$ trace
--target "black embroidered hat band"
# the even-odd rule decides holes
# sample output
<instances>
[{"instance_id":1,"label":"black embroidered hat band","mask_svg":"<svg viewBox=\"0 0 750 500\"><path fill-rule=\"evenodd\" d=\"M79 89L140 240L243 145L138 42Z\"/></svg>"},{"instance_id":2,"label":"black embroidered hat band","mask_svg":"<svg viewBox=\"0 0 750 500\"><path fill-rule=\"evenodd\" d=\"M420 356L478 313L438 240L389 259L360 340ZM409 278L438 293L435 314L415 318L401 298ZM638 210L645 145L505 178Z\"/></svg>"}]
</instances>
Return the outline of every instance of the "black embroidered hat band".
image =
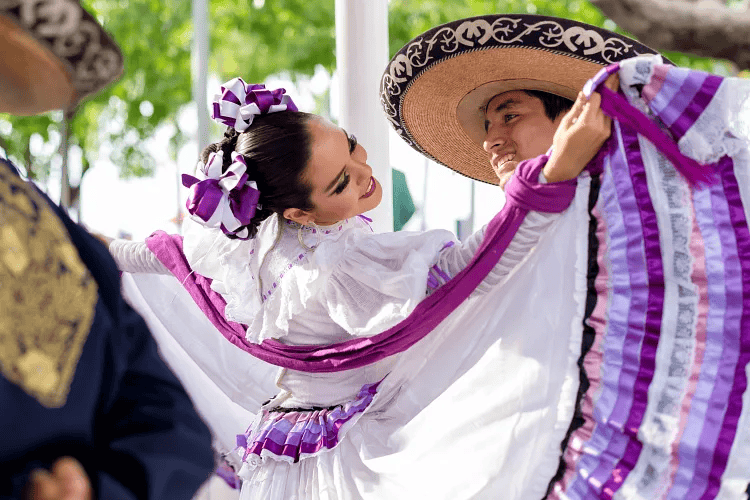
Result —
<instances>
[{"instance_id":1,"label":"black embroidered hat band","mask_svg":"<svg viewBox=\"0 0 750 500\"><path fill-rule=\"evenodd\" d=\"M484 108L492 97L503 92L522 89L546 91L574 100L586 81L592 77L604 66L642 54L656 54L654 50L627 37L604 29L568 19L522 14L495 14L462 19L436 27L416 37L395 54L387 66L381 81L381 101L388 119L402 138L416 150L435 161L471 178L496 185L497 179L489 163L489 156L482 148L484 133Z\"/></svg>"},{"instance_id":2,"label":"black embroidered hat band","mask_svg":"<svg viewBox=\"0 0 750 500\"><path fill-rule=\"evenodd\" d=\"M93 16L83 9L77 0L37 0L32 2L20 0L2 0L0 4L0 112L18 115L32 115L55 109L70 109L87 96L97 92L117 79L123 71L123 57L118 47Z\"/></svg>"}]
</instances>

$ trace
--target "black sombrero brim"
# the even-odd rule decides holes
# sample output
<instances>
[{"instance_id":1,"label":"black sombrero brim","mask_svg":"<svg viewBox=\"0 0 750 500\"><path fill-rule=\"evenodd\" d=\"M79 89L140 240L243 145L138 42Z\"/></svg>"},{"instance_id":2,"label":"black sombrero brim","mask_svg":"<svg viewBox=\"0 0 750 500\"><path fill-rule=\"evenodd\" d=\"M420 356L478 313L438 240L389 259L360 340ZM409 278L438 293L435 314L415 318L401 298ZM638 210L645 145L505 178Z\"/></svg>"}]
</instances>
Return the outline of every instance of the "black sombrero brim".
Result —
<instances>
[{"instance_id":1,"label":"black sombrero brim","mask_svg":"<svg viewBox=\"0 0 750 500\"><path fill-rule=\"evenodd\" d=\"M604 66L642 54L655 54L653 50L629 38L597 27L566 19L524 14L497 14L459 20L433 28L408 43L392 58L381 80L381 101L389 120L401 137L415 149L435 161L471 178L496 185L497 179L489 163L489 155L482 149L484 114L484 107L493 96L506 91L523 89L547 91L573 100L585 83Z\"/></svg>"},{"instance_id":2,"label":"black sombrero brim","mask_svg":"<svg viewBox=\"0 0 750 500\"><path fill-rule=\"evenodd\" d=\"M70 109L86 97L97 92L117 79L123 71L123 57L117 45L92 16L75 1L56 2L54 9L45 4L51 2L0 2L0 112L18 115L33 115L56 109Z\"/></svg>"}]
</instances>

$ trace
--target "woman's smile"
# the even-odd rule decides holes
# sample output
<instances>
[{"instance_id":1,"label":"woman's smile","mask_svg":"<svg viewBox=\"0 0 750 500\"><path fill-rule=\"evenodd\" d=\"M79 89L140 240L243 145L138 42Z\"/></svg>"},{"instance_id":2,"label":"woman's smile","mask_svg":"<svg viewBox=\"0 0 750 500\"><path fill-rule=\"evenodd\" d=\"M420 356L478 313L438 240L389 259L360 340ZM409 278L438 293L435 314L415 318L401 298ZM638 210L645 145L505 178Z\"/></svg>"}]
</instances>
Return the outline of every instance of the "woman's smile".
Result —
<instances>
[{"instance_id":1,"label":"woman's smile","mask_svg":"<svg viewBox=\"0 0 750 500\"><path fill-rule=\"evenodd\" d=\"M362 197L361 196L362 199L370 197L374 192L377 186L377 183L374 177L370 177L370 183L368 187L368 189Z\"/></svg>"}]
</instances>

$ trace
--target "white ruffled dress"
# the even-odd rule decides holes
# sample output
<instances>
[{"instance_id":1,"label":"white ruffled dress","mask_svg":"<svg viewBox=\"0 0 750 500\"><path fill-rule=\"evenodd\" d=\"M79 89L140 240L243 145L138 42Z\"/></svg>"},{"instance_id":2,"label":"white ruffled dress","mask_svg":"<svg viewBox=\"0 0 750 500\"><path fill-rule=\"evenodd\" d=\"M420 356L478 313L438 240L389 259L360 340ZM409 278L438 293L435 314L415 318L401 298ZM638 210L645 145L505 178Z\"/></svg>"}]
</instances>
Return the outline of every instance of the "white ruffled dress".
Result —
<instances>
[{"instance_id":1,"label":"white ruffled dress","mask_svg":"<svg viewBox=\"0 0 750 500\"><path fill-rule=\"evenodd\" d=\"M612 137L578 182L573 202L560 217L530 212L496 267L473 294L426 336L404 351L367 366L334 373L310 373L276 369L228 343L173 276L155 274L166 270L141 243L112 247L123 269L142 273L125 275L125 289L137 309L146 317L164 355L215 432L217 449L228 454L238 446L243 499L567 499L747 499L750 488L750 329L750 82L663 65L659 58L644 56L620 63L621 94L602 98L622 118L614 122ZM301 245L296 228L268 220L256 241L241 242L203 231L186 233L184 251L193 270L213 279L212 286L226 301L226 315L245 326L252 343L272 338L293 345L326 344L372 336L403 320L423 299L462 269L482 239L481 233L461 245L447 232L372 234L362 218L316 233L304 232Z\"/></svg>"},{"instance_id":2,"label":"white ruffled dress","mask_svg":"<svg viewBox=\"0 0 750 500\"><path fill-rule=\"evenodd\" d=\"M507 498L542 497L558 464L560 443L571 419L576 390L577 330L572 319L582 311L581 290L576 290L576 269L564 263L575 259L575 231L585 231L586 201L584 194L565 215L530 212L496 266L474 293L435 330L407 351L361 368L335 373L310 373L281 369L272 377L268 366L224 341L173 278L152 273L167 272L139 243L113 242L111 250L125 274L126 291L169 352L165 354L217 436L217 448L227 454L239 443L237 470L243 481L241 499L494 498L495 491ZM195 272L213 278L211 287L226 299L226 318L248 326L248 339L256 343L270 338L294 345L329 344L380 333L407 317L421 300L465 267L482 241L484 229L460 244L449 231L373 234L366 219L360 216L330 227L302 230L294 223L269 218L252 241L229 240L220 232L191 224L184 237L184 252ZM547 255L544 266L525 265L521 273L512 272L521 261L538 259L537 243Z\"/></svg>"}]
</instances>

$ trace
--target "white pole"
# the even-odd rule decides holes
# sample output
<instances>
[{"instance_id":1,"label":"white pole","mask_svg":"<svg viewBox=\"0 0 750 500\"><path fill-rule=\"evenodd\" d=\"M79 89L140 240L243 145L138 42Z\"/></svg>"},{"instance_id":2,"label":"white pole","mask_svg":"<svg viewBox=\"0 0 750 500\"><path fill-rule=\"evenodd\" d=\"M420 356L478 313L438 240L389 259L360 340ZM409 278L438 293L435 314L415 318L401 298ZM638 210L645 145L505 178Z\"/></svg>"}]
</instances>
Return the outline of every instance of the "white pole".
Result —
<instances>
[{"instance_id":1,"label":"white pole","mask_svg":"<svg viewBox=\"0 0 750 500\"><path fill-rule=\"evenodd\" d=\"M339 81L339 124L349 132L355 135L368 152L368 163L373 169L373 174L383 188L382 203L376 208L366 214L373 219L373 227L376 232L393 231L393 193L388 141L388 125L380 105L379 90L380 78L389 59L388 38L388 0L335 0L337 74Z\"/></svg>"},{"instance_id":2,"label":"white pole","mask_svg":"<svg viewBox=\"0 0 750 500\"><path fill-rule=\"evenodd\" d=\"M191 67L192 79L192 93L196 108L197 128L196 137L198 153L209 144L209 117L207 107L208 63L209 55L209 12L207 0L192 0L192 9L194 30ZM180 193L182 189L180 178L180 172L178 167L177 172L177 188L178 192L177 201L178 228L180 226L179 217L183 208L180 202Z\"/></svg>"},{"instance_id":3,"label":"white pole","mask_svg":"<svg viewBox=\"0 0 750 500\"><path fill-rule=\"evenodd\" d=\"M197 132L198 148L202 150L209 142L209 119L207 107L207 93L209 46L209 13L207 0L192 0L194 33L192 59L192 87L193 99L197 107L197 119L198 125Z\"/></svg>"}]
</instances>

